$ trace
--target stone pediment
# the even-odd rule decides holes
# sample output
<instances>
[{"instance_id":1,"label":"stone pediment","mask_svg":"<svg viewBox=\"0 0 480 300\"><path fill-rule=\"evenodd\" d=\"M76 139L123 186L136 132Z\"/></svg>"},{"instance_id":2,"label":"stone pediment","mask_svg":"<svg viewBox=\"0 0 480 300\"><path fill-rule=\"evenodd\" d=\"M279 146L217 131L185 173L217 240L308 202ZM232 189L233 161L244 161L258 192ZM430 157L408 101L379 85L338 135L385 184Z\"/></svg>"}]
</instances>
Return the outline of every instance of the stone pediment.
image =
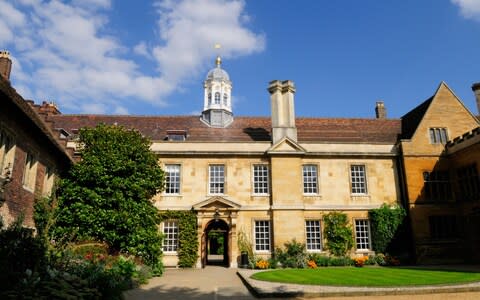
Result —
<instances>
[{"instance_id":1,"label":"stone pediment","mask_svg":"<svg viewBox=\"0 0 480 300\"><path fill-rule=\"evenodd\" d=\"M287 137L286 137L281 140L275 144L270 147L267 151L269 153L274 154L278 153L279 154L301 154L307 152L306 149L301 146L296 142Z\"/></svg>"},{"instance_id":2,"label":"stone pediment","mask_svg":"<svg viewBox=\"0 0 480 300\"><path fill-rule=\"evenodd\" d=\"M241 205L237 203L220 196L214 196L198 203L191 207L195 210L211 210L215 209L230 210L238 210L241 206Z\"/></svg>"}]
</instances>

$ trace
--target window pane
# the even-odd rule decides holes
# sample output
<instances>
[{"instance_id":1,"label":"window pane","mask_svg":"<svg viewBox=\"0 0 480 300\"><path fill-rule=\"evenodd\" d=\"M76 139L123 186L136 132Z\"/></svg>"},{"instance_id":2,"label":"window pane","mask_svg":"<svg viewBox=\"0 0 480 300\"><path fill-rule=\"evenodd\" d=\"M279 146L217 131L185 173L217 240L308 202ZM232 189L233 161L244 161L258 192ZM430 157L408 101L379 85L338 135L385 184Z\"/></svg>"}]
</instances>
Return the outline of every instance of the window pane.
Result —
<instances>
[{"instance_id":1,"label":"window pane","mask_svg":"<svg viewBox=\"0 0 480 300\"><path fill-rule=\"evenodd\" d=\"M321 234L320 221L318 220L307 220L306 223L306 246L307 250L321 250Z\"/></svg>"},{"instance_id":2,"label":"window pane","mask_svg":"<svg viewBox=\"0 0 480 300\"><path fill-rule=\"evenodd\" d=\"M164 240L163 241L163 251L168 252L173 252L177 251L178 243L178 223L175 221L170 220L172 221L165 221L163 225Z\"/></svg>"},{"instance_id":3,"label":"window pane","mask_svg":"<svg viewBox=\"0 0 480 300\"><path fill-rule=\"evenodd\" d=\"M261 220L263 221L255 221L255 250L260 251L270 251L270 222L266 220Z\"/></svg>"},{"instance_id":4,"label":"window pane","mask_svg":"<svg viewBox=\"0 0 480 300\"><path fill-rule=\"evenodd\" d=\"M365 171L365 166L363 165L352 165L351 168L351 190L352 194L366 194L367 192L366 176Z\"/></svg>"},{"instance_id":5,"label":"window pane","mask_svg":"<svg viewBox=\"0 0 480 300\"><path fill-rule=\"evenodd\" d=\"M361 220L355 220L355 228L356 244L356 248L359 250L366 250L370 249L369 230L369 220L363 219Z\"/></svg>"},{"instance_id":6,"label":"window pane","mask_svg":"<svg viewBox=\"0 0 480 300\"><path fill-rule=\"evenodd\" d=\"M166 165L165 168L166 178L166 182L165 193L168 194L179 194L180 192L180 165Z\"/></svg>"},{"instance_id":7,"label":"window pane","mask_svg":"<svg viewBox=\"0 0 480 300\"><path fill-rule=\"evenodd\" d=\"M224 192L224 184L225 180L224 171L224 165L210 165L209 168L209 193L214 194L223 194Z\"/></svg>"},{"instance_id":8,"label":"window pane","mask_svg":"<svg viewBox=\"0 0 480 300\"><path fill-rule=\"evenodd\" d=\"M269 181L268 166L266 165L254 165L253 168L253 182L254 186L253 189L255 194L268 194L269 192Z\"/></svg>"},{"instance_id":9,"label":"window pane","mask_svg":"<svg viewBox=\"0 0 480 300\"><path fill-rule=\"evenodd\" d=\"M306 194L317 194L318 192L318 187L317 166L315 165L304 165L303 168L303 192Z\"/></svg>"}]
</instances>

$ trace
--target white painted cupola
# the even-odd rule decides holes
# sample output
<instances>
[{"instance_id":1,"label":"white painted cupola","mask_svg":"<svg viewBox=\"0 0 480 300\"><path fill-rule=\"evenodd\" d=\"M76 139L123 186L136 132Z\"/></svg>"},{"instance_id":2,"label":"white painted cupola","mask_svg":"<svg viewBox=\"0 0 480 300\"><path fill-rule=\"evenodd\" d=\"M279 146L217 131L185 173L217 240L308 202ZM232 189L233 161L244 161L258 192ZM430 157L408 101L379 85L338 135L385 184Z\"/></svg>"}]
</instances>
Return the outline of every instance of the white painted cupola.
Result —
<instances>
[{"instance_id":1,"label":"white painted cupola","mask_svg":"<svg viewBox=\"0 0 480 300\"><path fill-rule=\"evenodd\" d=\"M216 63L216 67L210 70L207 75L206 79L204 82L204 107L201 118L203 122L212 127L226 127L233 122L233 118L231 97L232 83L227 72L221 68L221 59L218 55L215 62Z\"/></svg>"}]
</instances>

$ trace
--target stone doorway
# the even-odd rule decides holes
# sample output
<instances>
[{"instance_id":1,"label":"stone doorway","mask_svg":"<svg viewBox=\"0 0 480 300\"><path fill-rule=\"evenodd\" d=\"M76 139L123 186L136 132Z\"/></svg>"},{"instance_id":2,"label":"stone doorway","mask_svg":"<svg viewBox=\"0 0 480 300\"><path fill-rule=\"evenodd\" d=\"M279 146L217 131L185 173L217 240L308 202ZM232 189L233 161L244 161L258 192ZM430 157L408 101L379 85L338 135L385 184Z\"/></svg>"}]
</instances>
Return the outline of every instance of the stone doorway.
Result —
<instances>
[{"instance_id":1,"label":"stone doorway","mask_svg":"<svg viewBox=\"0 0 480 300\"><path fill-rule=\"evenodd\" d=\"M212 219L207 225L203 234L204 238L204 243L205 247L203 247L205 252L202 256L205 257L205 265L219 265L229 267L229 233L230 229L228 225L224 220L218 219Z\"/></svg>"}]
</instances>

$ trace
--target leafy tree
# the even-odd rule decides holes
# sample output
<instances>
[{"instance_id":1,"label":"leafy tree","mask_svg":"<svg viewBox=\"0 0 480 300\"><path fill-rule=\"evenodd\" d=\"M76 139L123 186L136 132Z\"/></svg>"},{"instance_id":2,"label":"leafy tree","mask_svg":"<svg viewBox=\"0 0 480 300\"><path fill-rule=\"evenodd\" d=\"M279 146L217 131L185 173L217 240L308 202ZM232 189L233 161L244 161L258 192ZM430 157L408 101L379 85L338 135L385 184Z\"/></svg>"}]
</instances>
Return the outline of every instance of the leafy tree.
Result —
<instances>
[{"instance_id":1,"label":"leafy tree","mask_svg":"<svg viewBox=\"0 0 480 300\"><path fill-rule=\"evenodd\" d=\"M348 224L348 219L346 214L338 212L332 212L323 216L324 225L324 234L327 240L326 244L327 248L333 255L338 256L344 256L352 248L353 244L353 233L352 229Z\"/></svg>"},{"instance_id":2,"label":"leafy tree","mask_svg":"<svg viewBox=\"0 0 480 300\"><path fill-rule=\"evenodd\" d=\"M405 210L401 207L397 206L391 207L384 203L380 208L376 209L369 210L369 217L371 221L372 243L373 249L374 251L384 253L392 241L404 219L406 215Z\"/></svg>"},{"instance_id":3,"label":"leafy tree","mask_svg":"<svg viewBox=\"0 0 480 300\"><path fill-rule=\"evenodd\" d=\"M160 217L158 212L151 202L151 198L163 188L164 174L157 162L157 157L149 150L150 142L137 131L118 126L101 124L94 128L84 128L80 130L79 143L82 147L81 154L82 160L73 166L67 176L59 182L58 193L58 207L54 232L57 239L67 236L74 236L76 241L94 240L108 243L112 251L123 251L142 257L148 265L158 266L160 260L162 238L157 226L160 222Z\"/></svg>"}]
</instances>

